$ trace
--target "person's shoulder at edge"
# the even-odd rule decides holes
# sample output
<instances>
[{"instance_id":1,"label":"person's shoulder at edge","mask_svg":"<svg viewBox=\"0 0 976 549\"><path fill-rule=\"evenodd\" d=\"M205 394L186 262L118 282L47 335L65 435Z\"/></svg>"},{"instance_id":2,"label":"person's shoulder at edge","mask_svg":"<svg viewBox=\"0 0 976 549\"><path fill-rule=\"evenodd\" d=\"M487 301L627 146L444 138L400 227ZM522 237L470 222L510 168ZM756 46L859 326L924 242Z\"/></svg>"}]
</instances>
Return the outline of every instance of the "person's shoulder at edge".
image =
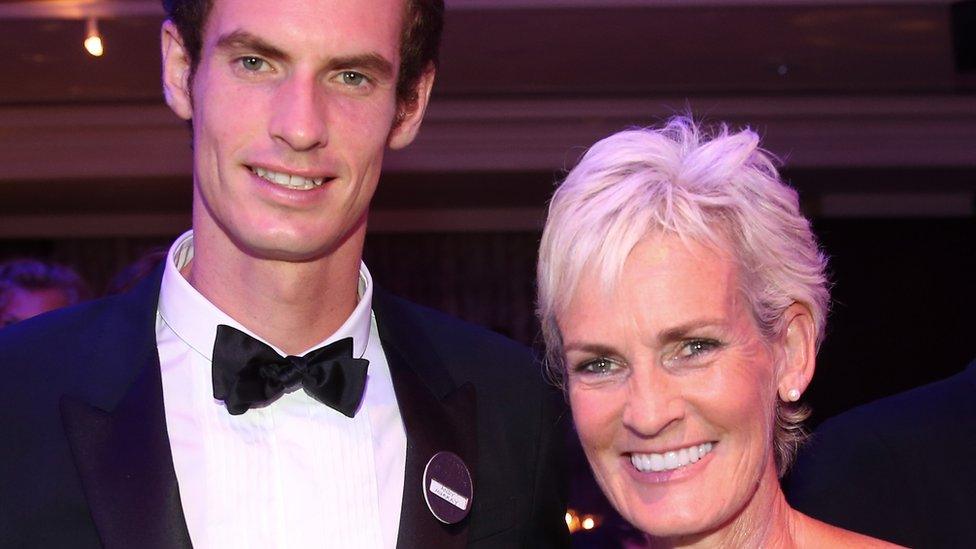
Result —
<instances>
[{"instance_id":1,"label":"person's shoulder at edge","mask_svg":"<svg viewBox=\"0 0 976 549\"><path fill-rule=\"evenodd\" d=\"M854 430L864 434L866 428L876 436L906 438L920 432L928 432L932 429L956 428L956 422L965 418L954 414L958 408L967 406L972 407L975 400L971 396L976 389L976 361L972 361L967 368L953 376L864 404L828 419L818 428L811 443L815 448L818 440L839 432ZM945 422L947 417L954 417L952 422ZM976 415L971 415L971 420L976 421Z\"/></svg>"},{"instance_id":2,"label":"person's shoulder at edge","mask_svg":"<svg viewBox=\"0 0 976 549\"><path fill-rule=\"evenodd\" d=\"M813 514L827 522L913 546L919 537L917 520L927 504L912 497L904 498L914 490L904 485L916 478L924 483L929 473L922 472L926 464L939 467L930 460L933 449L959 439L961 421L976 424L976 401L971 396L976 389L976 361L966 370L948 378L868 403L833 417L821 424L805 447L801 450L796 463L785 480L784 486L789 502L802 512Z\"/></svg>"}]
</instances>

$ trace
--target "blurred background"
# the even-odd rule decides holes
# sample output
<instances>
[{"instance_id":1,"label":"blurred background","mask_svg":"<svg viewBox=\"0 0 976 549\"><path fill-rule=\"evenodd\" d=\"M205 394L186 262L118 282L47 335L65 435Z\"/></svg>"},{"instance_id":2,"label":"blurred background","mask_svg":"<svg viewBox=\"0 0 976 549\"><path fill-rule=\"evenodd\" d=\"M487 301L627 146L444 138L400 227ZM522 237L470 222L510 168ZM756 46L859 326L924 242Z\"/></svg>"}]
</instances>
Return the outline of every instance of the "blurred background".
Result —
<instances>
[{"instance_id":1,"label":"blurred background","mask_svg":"<svg viewBox=\"0 0 976 549\"><path fill-rule=\"evenodd\" d=\"M555 184L593 141L629 126L650 125L676 112L757 129L764 137L765 147L782 159L784 176L796 187L831 260L835 300L814 383L805 398L814 406L813 425L852 406L953 374L976 354L976 2L936 0L447 0L447 22L434 97L417 143L389 156L371 214L366 260L378 284L407 297L489 327L531 345L538 341L533 312L535 255L546 202ZM7 52L0 76L0 260L29 256L74 267L98 295L121 268L166 245L190 225L191 155L188 128L166 109L161 96L158 36L163 12L157 0L4 0L0 2L0 47ZM599 546L621 538L577 452L573 496L578 546ZM86 51L86 38L101 38L101 56Z\"/></svg>"}]
</instances>

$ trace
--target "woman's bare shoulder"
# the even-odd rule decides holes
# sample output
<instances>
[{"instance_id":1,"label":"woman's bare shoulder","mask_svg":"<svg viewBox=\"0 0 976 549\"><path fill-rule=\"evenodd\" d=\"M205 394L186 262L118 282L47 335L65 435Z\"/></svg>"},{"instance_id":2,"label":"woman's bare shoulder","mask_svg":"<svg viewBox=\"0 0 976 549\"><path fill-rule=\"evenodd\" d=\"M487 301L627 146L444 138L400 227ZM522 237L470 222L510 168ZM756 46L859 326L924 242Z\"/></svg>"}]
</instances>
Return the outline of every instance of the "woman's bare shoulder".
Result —
<instances>
[{"instance_id":1,"label":"woman's bare shoulder","mask_svg":"<svg viewBox=\"0 0 976 549\"><path fill-rule=\"evenodd\" d=\"M802 534L797 537L797 546L802 547L862 548L869 549L897 548L901 546L882 540L833 526L802 514L804 526L801 530Z\"/></svg>"}]
</instances>

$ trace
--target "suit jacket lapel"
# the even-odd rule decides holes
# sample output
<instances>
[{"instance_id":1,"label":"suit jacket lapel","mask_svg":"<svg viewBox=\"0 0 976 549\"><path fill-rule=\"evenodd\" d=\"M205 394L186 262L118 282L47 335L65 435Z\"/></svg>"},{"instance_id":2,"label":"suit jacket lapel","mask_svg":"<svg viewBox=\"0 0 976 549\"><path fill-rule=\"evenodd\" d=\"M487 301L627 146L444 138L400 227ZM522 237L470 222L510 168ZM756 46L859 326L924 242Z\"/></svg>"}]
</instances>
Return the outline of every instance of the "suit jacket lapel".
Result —
<instances>
[{"instance_id":1,"label":"suit jacket lapel","mask_svg":"<svg viewBox=\"0 0 976 549\"><path fill-rule=\"evenodd\" d=\"M400 411L407 432L407 449L403 496L397 546L401 549L434 547L443 548L460 548L466 545L470 517L455 525L446 525L437 520L428 508L424 497L423 474L429 459L439 451L450 451L460 456L468 467L472 477L476 479L477 449L474 387L469 383L457 387L440 359L432 353L429 338L421 329L415 311L376 288L373 303L382 343L389 364ZM475 482L474 499L478 494L478 486Z\"/></svg>"},{"instance_id":2,"label":"suit jacket lapel","mask_svg":"<svg viewBox=\"0 0 976 549\"><path fill-rule=\"evenodd\" d=\"M106 330L118 335L107 339L109 343L100 355L107 361L123 361L135 376L119 402L92 403L70 396L61 399L61 416L92 517L105 548L157 548L190 547L190 541L183 514L166 428L159 360L155 342L155 315L162 272L160 268L125 296L117 317L105 321ZM110 384L118 380L101 380Z\"/></svg>"}]
</instances>

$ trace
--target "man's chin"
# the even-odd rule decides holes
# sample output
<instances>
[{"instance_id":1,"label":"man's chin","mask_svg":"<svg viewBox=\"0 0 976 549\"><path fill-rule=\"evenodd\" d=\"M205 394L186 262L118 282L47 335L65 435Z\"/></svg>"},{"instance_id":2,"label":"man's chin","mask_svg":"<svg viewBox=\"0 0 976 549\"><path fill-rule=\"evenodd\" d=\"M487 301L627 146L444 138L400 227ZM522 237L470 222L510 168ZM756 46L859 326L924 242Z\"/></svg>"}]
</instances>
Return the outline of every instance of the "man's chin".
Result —
<instances>
[{"instance_id":1,"label":"man's chin","mask_svg":"<svg viewBox=\"0 0 976 549\"><path fill-rule=\"evenodd\" d=\"M336 246L321 245L317 247L311 247L307 241L291 244L278 242L273 244L265 243L242 246L241 251L252 258L260 260L296 263L303 263L312 262L326 258L335 250Z\"/></svg>"}]
</instances>

